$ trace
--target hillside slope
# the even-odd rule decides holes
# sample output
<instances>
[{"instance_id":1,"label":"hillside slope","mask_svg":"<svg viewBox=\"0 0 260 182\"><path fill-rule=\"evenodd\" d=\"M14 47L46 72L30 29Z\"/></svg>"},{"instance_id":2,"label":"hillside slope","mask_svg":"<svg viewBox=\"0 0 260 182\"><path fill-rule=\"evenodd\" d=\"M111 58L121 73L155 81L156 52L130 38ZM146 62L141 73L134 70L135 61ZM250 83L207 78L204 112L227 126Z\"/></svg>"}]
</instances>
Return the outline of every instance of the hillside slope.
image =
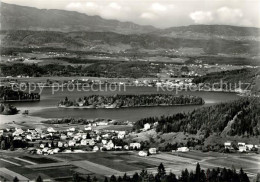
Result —
<instances>
[{"instance_id":1,"label":"hillside slope","mask_svg":"<svg viewBox=\"0 0 260 182\"><path fill-rule=\"evenodd\" d=\"M200 39L197 40L185 38L172 38L146 34L132 34L128 35L111 32L71 32L67 33L63 32L39 31L32 31L20 30L18 31L4 31L0 32L2 40L2 45L5 47L28 47L32 46L43 47L53 47L81 50L108 51L112 46L118 48L116 49L125 51L133 49L136 51L141 51L141 49L166 49L193 48L200 48L207 54L217 54L221 53L226 54L244 54L257 55L259 48L259 42L255 41L240 41L217 39L208 39L210 40Z\"/></svg>"},{"instance_id":2,"label":"hillside slope","mask_svg":"<svg viewBox=\"0 0 260 182\"><path fill-rule=\"evenodd\" d=\"M139 25L129 22L122 22L115 20L110 20L104 19L98 16L89 16L85 14L71 11L60 10L50 9L40 9L29 7L14 5L13 4L1 3L1 20L2 30L37 30L60 31L68 32L75 31L110 31L124 33L145 33L150 32L156 30L153 26L143 26Z\"/></svg>"}]
</instances>

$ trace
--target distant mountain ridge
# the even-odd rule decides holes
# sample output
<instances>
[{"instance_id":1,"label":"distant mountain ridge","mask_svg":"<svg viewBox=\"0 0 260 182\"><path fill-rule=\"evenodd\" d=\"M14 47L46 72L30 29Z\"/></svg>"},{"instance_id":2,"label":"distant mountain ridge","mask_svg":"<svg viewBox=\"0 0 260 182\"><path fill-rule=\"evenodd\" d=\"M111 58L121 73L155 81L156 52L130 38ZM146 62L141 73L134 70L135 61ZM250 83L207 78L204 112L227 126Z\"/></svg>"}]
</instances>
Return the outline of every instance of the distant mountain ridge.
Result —
<instances>
[{"instance_id":1,"label":"distant mountain ridge","mask_svg":"<svg viewBox=\"0 0 260 182\"><path fill-rule=\"evenodd\" d=\"M33 30L38 31L42 30L49 31L60 31L64 32L81 31L108 31L120 33L146 33L157 30L157 29L152 26L144 26L138 25L134 23L128 22L121 22L117 20L107 20L102 18L98 16L91 16L81 13L73 11L69 11L52 9L49 10L45 9L39 9L31 7L20 6L6 3L1 3L1 26L2 30Z\"/></svg>"},{"instance_id":2,"label":"distant mountain ridge","mask_svg":"<svg viewBox=\"0 0 260 182\"><path fill-rule=\"evenodd\" d=\"M241 27L225 25L195 25L175 27L161 29L150 26L139 25L131 22L121 22L117 20L110 20L104 19L98 16L89 16L89 15L73 11L50 9L51 10L43 9L39 9L31 7L20 6L12 4L1 3L1 26L2 30L22 30L45 31L53 31L68 32L79 31L102 32L114 32L122 34L145 34L150 33L159 36L180 37L192 39L201 39L220 38L236 40L241 40L246 38L248 40L260 40L260 29L252 27Z\"/></svg>"}]
</instances>

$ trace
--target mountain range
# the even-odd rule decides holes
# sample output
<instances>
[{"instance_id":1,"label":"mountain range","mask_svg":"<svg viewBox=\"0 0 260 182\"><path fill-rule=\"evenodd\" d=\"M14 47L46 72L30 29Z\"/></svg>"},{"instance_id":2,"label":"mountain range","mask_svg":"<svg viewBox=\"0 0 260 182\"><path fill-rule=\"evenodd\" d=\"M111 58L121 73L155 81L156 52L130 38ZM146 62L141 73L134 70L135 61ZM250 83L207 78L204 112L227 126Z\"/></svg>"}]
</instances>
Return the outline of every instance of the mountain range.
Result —
<instances>
[{"instance_id":1,"label":"mountain range","mask_svg":"<svg viewBox=\"0 0 260 182\"><path fill-rule=\"evenodd\" d=\"M104 19L98 16L89 16L89 15L73 11L69 11L52 9L39 9L31 7L28 7L5 3L1 3L1 20L2 30L25 30L44 31L59 31L64 32L81 31L104 32L114 32L124 34L130 34L151 33L156 34L162 36L184 36L186 37L190 35L194 37L194 38L204 36L204 38L207 36L221 36L223 37L228 36L235 37L233 36L244 37L260 37L260 29L252 27L240 27L224 25L194 25L178 27L173 27L165 29L161 29L148 25L149 26L140 25L130 22L123 22L116 20L112 20Z\"/></svg>"},{"instance_id":2,"label":"mountain range","mask_svg":"<svg viewBox=\"0 0 260 182\"><path fill-rule=\"evenodd\" d=\"M252 27L241 27L225 25L195 25L176 27L161 29L151 26L144 26L129 22L121 22L117 20L110 20L104 19L98 16L92 16L74 11L70 11L50 9L40 9L4 3L1 3L1 28L0 35L3 47L41 47L64 48L71 50L89 51L89 50L105 52L117 52L124 51L128 52L132 50L144 51L149 50L163 50L163 52L175 51L175 54L183 54L177 51L185 49L188 54L193 51L196 55L209 54L227 54L248 56L247 55L255 56L259 54L260 29Z\"/></svg>"}]
</instances>

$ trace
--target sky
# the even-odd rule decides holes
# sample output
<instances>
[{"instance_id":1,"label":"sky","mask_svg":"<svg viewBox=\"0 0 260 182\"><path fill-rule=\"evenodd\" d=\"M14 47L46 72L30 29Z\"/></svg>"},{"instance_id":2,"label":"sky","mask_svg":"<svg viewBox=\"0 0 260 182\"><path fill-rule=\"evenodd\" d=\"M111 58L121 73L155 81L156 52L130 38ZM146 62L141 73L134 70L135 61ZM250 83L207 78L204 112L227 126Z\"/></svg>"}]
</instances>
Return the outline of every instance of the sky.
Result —
<instances>
[{"instance_id":1,"label":"sky","mask_svg":"<svg viewBox=\"0 0 260 182\"><path fill-rule=\"evenodd\" d=\"M129 21L143 25L152 25L159 28L164 28L178 26L182 26L194 24L219 24L254 27L260 27L260 0L54 0L50 1L46 0L2 0L2 2L45 9L60 9L72 11L76 11L90 15L98 15L106 19L116 19L122 21Z\"/></svg>"}]
</instances>

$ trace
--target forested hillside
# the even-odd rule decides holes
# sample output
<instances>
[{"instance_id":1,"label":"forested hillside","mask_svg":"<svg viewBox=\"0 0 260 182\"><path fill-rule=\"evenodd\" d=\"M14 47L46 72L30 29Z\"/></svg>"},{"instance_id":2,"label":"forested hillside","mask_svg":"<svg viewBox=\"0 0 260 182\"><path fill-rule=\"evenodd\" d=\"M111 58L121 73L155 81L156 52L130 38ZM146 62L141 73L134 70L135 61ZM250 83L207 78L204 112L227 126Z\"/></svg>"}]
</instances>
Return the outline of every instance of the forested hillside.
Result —
<instances>
[{"instance_id":1,"label":"forested hillside","mask_svg":"<svg viewBox=\"0 0 260 182\"><path fill-rule=\"evenodd\" d=\"M221 38L203 39L197 39L177 37L165 37L154 34L132 34L128 35L111 32L71 32L67 33L63 32L39 31L18 30L16 31L1 31L2 39L2 45L5 47L34 47L32 46L44 47L65 48L71 50L89 50L94 47L99 47L100 51L106 51L110 49L106 46L113 46L120 50L124 47L126 51L130 49L178 49L183 47L194 48L201 48L206 53L216 55L219 53L226 54L243 54L258 55L259 45L258 41L240 40L242 41L219 39Z\"/></svg>"},{"instance_id":2,"label":"forested hillside","mask_svg":"<svg viewBox=\"0 0 260 182\"><path fill-rule=\"evenodd\" d=\"M154 123L158 122L158 125L156 127L156 131L165 133L172 132L187 132L191 134L196 134L200 132L204 133L205 137L206 137L213 133L221 134L230 121L233 120L230 128L228 129L227 134L231 136L237 135L242 136L256 136L260 134L260 106L260 98L240 98L242 99L229 103L222 103L214 106L197 109L189 113L181 113L175 114L171 116L164 116L157 118L153 117L147 118L142 119L135 123L134 129L137 130L143 127L145 123Z\"/></svg>"}]
</instances>

